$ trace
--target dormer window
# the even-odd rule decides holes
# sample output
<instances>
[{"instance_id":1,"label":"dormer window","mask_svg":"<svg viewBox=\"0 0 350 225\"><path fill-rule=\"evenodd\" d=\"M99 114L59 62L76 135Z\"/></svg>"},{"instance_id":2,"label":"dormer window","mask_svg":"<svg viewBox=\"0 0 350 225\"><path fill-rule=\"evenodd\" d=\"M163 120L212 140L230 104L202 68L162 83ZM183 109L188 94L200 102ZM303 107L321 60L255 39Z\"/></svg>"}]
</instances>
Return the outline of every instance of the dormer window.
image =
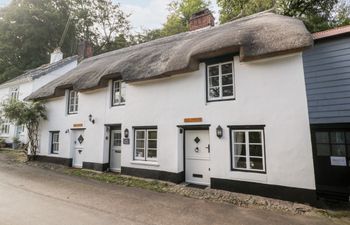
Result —
<instances>
[{"instance_id":1,"label":"dormer window","mask_svg":"<svg viewBox=\"0 0 350 225\"><path fill-rule=\"evenodd\" d=\"M207 65L207 99L209 102L212 101L231 100L235 98L234 81L234 73L233 64L232 60L227 62Z\"/></svg>"},{"instance_id":2,"label":"dormer window","mask_svg":"<svg viewBox=\"0 0 350 225\"><path fill-rule=\"evenodd\" d=\"M125 82L118 80L112 82L112 106L117 106L126 104L125 103L125 94L126 86Z\"/></svg>"},{"instance_id":3,"label":"dormer window","mask_svg":"<svg viewBox=\"0 0 350 225\"><path fill-rule=\"evenodd\" d=\"M68 114L77 114L78 112L78 92L73 90L69 90L68 97Z\"/></svg>"}]
</instances>

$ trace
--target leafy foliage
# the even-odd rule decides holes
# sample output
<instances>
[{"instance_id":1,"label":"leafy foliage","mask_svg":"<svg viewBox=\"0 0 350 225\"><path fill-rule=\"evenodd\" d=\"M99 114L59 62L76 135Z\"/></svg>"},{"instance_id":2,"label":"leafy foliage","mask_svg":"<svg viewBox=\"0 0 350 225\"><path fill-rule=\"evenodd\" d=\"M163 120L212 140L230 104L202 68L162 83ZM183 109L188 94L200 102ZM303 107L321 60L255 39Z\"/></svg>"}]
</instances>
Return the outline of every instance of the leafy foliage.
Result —
<instances>
[{"instance_id":1,"label":"leafy foliage","mask_svg":"<svg viewBox=\"0 0 350 225\"><path fill-rule=\"evenodd\" d=\"M236 18L250 15L259 12L273 8L275 8L277 12L283 15L299 18L299 19L303 20L306 25L311 32L315 32L331 28L337 26L349 24L349 8L348 4L345 0L341 1L337 0L217 0L219 7L221 8L220 13L220 22L223 23L233 20Z\"/></svg>"},{"instance_id":2,"label":"leafy foliage","mask_svg":"<svg viewBox=\"0 0 350 225\"><path fill-rule=\"evenodd\" d=\"M46 108L43 102L26 102L15 100L11 100L6 102L2 106L2 110L3 117L8 119L12 122L17 124L18 126L23 125L27 128L29 141L30 156L35 159L37 153L39 141L38 143L38 137L39 125L40 121L47 119Z\"/></svg>"},{"instance_id":3,"label":"leafy foliage","mask_svg":"<svg viewBox=\"0 0 350 225\"><path fill-rule=\"evenodd\" d=\"M78 40L82 39L90 41L94 46L96 54L116 49L125 46L126 40L121 39L130 31L130 24L128 20L129 15L124 13L120 8L120 4L115 4L110 0L12 0L9 6L0 9L0 83L15 77L28 69L35 68L48 62L50 54L55 48L60 47L67 57L76 54ZM70 18L71 23L69 23L68 30L64 40L62 46L59 46L61 38L68 20Z\"/></svg>"}]
</instances>

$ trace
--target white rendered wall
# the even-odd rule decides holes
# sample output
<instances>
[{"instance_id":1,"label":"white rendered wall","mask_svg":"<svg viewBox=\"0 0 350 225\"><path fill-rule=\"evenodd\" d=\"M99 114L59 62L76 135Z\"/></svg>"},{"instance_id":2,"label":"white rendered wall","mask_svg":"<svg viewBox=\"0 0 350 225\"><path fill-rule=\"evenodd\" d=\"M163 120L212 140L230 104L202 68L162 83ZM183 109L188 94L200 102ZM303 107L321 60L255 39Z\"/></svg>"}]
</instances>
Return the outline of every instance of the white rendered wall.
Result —
<instances>
[{"instance_id":1,"label":"white rendered wall","mask_svg":"<svg viewBox=\"0 0 350 225\"><path fill-rule=\"evenodd\" d=\"M110 107L110 86L93 92L79 94L79 115L66 115L66 98L62 97L50 100L47 104L49 120L41 124L41 154L49 155L49 131L60 131L60 154L51 156L68 158L72 156L71 149L70 134L73 124L82 123L85 129L85 145L84 154L84 162L107 163L109 148L108 132L105 124L122 124L122 130L129 128L131 144L122 146L122 166L173 172L183 172L183 147L182 136L179 132L178 125L184 125L184 118L195 117L203 117L203 124L210 124L211 164L211 177L255 182L310 189L315 189L314 175L306 96L301 54L294 54L287 57L272 58L268 60L242 63L235 57L236 100L206 103L205 64L201 64L199 71L163 79L128 84L126 91L126 106ZM230 146L228 125L265 125L266 151L266 174L230 171ZM158 126L158 163L144 164L133 161L133 126ZM224 136L221 140L216 137L215 129L219 125L224 128ZM97 120L94 125L87 120L90 113Z\"/></svg>"},{"instance_id":2,"label":"white rendered wall","mask_svg":"<svg viewBox=\"0 0 350 225\"><path fill-rule=\"evenodd\" d=\"M38 78L33 80L29 78L10 83L6 83L5 85L0 86L0 101L2 102L9 98L11 88L19 87L19 100L22 101L27 97L33 92L39 88L54 80L68 72L73 69L78 65L76 60L72 62ZM13 139L16 135L16 125L11 124L9 134L0 134L0 138L4 138L7 143L12 143ZM27 135L25 130L25 132L21 133L19 137L22 143L27 143L28 139Z\"/></svg>"}]
</instances>

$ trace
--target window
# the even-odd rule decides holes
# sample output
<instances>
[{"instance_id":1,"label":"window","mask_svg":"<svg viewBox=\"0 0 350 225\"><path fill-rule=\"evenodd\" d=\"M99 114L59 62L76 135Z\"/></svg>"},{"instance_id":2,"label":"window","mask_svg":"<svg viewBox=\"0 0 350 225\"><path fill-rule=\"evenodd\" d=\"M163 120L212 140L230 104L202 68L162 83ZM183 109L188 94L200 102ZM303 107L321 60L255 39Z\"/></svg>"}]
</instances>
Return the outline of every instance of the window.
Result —
<instances>
[{"instance_id":1,"label":"window","mask_svg":"<svg viewBox=\"0 0 350 225\"><path fill-rule=\"evenodd\" d=\"M125 82L119 81L113 81L112 86L112 106L124 105L125 103L125 94L126 86Z\"/></svg>"},{"instance_id":2,"label":"window","mask_svg":"<svg viewBox=\"0 0 350 225\"><path fill-rule=\"evenodd\" d=\"M343 157L350 156L350 132L340 131L316 131L315 134L316 150L317 156L338 156Z\"/></svg>"},{"instance_id":3,"label":"window","mask_svg":"<svg viewBox=\"0 0 350 225\"><path fill-rule=\"evenodd\" d=\"M10 121L8 119L4 119L2 124L1 127L1 134L7 134L5 135L9 134L10 128Z\"/></svg>"},{"instance_id":4,"label":"window","mask_svg":"<svg viewBox=\"0 0 350 225\"><path fill-rule=\"evenodd\" d=\"M135 160L150 161L156 161L157 159L157 129L135 129L135 152L134 156Z\"/></svg>"},{"instance_id":5,"label":"window","mask_svg":"<svg viewBox=\"0 0 350 225\"><path fill-rule=\"evenodd\" d=\"M68 114L77 114L78 112L78 92L73 90L70 90L68 96L69 100L68 98Z\"/></svg>"},{"instance_id":6,"label":"window","mask_svg":"<svg viewBox=\"0 0 350 225\"><path fill-rule=\"evenodd\" d=\"M244 129L232 129L231 135L232 141L232 147L231 151L232 159L232 164L231 166L232 170L237 170L259 172L266 172L265 165L265 158L264 133L263 129L255 129L253 128L248 130Z\"/></svg>"},{"instance_id":7,"label":"window","mask_svg":"<svg viewBox=\"0 0 350 225\"><path fill-rule=\"evenodd\" d=\"M59 132L55 131L56 132L51 132L51 153L54 154L58 154L59 150Z\"/></svg>"},{"instance_id":8,"label":"window","mask_svg":"<svg viewBox=\"0 0 350 225\"><path fill-rule=\"evenodd\" d=\"M19 88L17 87L13 88L11 88L10 91L10 100L18 100L19 96Z\"/></svg>"},{"instance_id":9,"label":"window","mask_svg":"<svg viewBox=\"0 0 350 225\"><path fill-rule=\"evenodd\" d=\"M226 63L222 63L211 65L210 64L207 68L207 95L208 101L225 100L234 99L234 79L233 62L224 62Z\"/></svg>"}]
</instances>

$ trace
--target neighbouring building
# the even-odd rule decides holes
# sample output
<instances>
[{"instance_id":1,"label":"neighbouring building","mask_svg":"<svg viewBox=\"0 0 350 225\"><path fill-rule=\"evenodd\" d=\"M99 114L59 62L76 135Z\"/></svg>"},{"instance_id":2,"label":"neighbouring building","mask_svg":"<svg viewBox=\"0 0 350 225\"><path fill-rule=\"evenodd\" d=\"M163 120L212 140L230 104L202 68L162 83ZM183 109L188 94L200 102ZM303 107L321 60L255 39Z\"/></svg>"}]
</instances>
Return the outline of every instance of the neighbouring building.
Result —
<instances>
[{"instance_id":1,"label":"neighbouring building","mask_svg":"<svg viewBox=\"0 0 350 225\"><path fill-rule=\"evenodd\" d=\"M308 103L309 113L311 128L317 193L322 196L341 199L349 201L350 189L350 83L350 26L346 26L313 34L315 44L314 47L304 52L304 64Z\"/></svg>"},{"instance_id":2,"label":"neighbouring building","mask_svg":"<svg viewBox=\"0 0 350 225\"><path fill-rule=\"evenodd\" d=\"M214 188L304 202L316 201L314 170L302 55L302 51L313 44L313 38L300 20L266 12L239 19L220 26L211 27L210 16L205 12L192 17L192 23L199 29L99 55L82 61L76 68L30 95L27 100L45 100L48 111L48 119L40 124L40 159L85 169L119 171L123 174L170 181L177 183L184 182L210 186Z\"/></svg>"},{"instance_id":3,"label":"neighbouring building","mask_svg":"<svg viewBox=\"0 0 350 225\"><path fill-rule=\"evenodd\" d=\"M63 59L63 53L57 48L51 55L51 59L49 64L46 64L34 69L28 70L23 74L0 85L0 101L3 102L9 99L13 99L22 100L30 95L34 91L63 75L77 66L77 61L78 57L74 56ZM26 129L22 126L17 126L9 121L5 119L0 126L0 138L4 139L8 146L11 146L15 137L22 143L26 143L27 141Z\"/></svg>"}]
</instances>

